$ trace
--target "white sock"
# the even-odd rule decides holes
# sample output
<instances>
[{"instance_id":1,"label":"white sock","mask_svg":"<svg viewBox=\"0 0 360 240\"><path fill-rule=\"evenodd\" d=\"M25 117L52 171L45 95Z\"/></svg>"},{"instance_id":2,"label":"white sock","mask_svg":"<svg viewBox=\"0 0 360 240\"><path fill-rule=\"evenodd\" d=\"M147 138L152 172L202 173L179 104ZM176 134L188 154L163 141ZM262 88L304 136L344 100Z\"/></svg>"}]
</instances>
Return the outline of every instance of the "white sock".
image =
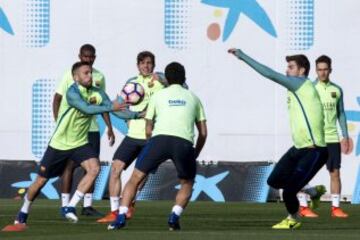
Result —
<instances>
[{"instance_id":1,"label":"white sock","mask_svg":"<svg viewBox=\"0 0 360 240\"><path fill-rule=\"evenodd\" d=\"M68 207L76 207L77 203L84 197L84 193L81 192L77 190L76 191L71 199L69 205L68 203Z\"/></svg>"},{"instance_id":2,"label":"white sock","mask_svg":"<svg viewBox=\"0 0 360 240\"><path fill-rule=\"evenodd\" d=\"M68 193L61 193L61 195L62 207L66 207L69 203L70 198L70 194Z\"/></svg>"},{"instance_id":3,"label":"white sock","mask_svg":"<svg viewBox=\"0 0 360 240\"><path fill-rule=\"evenodd\" d=\"M182 213L184 209L180 206L179 205L175 205L172 209L172 213L173 211L176 215L180 216Z\"/></svg>"},{"instance_id":4,"label":"white sock","mask_svg":"<svg viewBox=\"0 0 360 240\"><path fill-rule=\"evenodd\" d=\"M110 197L110 198L111 211L113 212L119 209L119 197Z\"/></svg>"},{"instance_id":5,"label":"white sock","mask_svg":"<svg viewBox=\"0 0 360 240\"><path fill-rule=\"evenodd\" d=\"M128 207L124 206L120 206L119 209L119 214L126 214L128 211Z\"/></svg>"},{"instance_id":6,"label":"white sock","mask_svg":"<svg viewBox=\"0 0 360 240\"><path fill-rule=\"evenodd\" d=\"M23 205L21 209L21 212L28 214L30 207L31 207L32 201L29 201L27 197L27 193L24 197L24 200Z\"/></svg>"},{"instance_id":7,"label":"white sock","mask_svg":"<svg viewBox=\"0 0 360 240\"><path fill-rule=\"evenodd\" d=\"M86 207L90 207L92 206L93 198L93 194L91 193L86 193L84 196L84 205L83 205L86 209Z\"/></svg>"},{"instance_id":8,"label":"white sock","mask_svg":"<svg viewBox=\"0 0 360 240\"><path fill-rule=\"evenodd\" d=\"M303 207L308 207L307 197L305 193L301 192L300 191L297 195L298 199L300 203L300 206Z\"/></svg>"},{"instance_id":9,"label":"white sock","mask_svg":"<svg viewBox=\"0 0 360 240\"><path fill-rule=\"evenodd\" d=\"M299 217L298 213L294 213L296 214L289 214L287 218L288 219L293 220L297 220Z\"/></svg>"},{"instance_id":10,"label":"white sock","mask_svg":"<svg viewBox=\"0 0 360 240\"><path fill-rule=\"evenodd\" d=\"M331 195L332 199L332 206L335 207L339 207L340 203L340 194L333 194Z\"/></svg>"}]
</instances>

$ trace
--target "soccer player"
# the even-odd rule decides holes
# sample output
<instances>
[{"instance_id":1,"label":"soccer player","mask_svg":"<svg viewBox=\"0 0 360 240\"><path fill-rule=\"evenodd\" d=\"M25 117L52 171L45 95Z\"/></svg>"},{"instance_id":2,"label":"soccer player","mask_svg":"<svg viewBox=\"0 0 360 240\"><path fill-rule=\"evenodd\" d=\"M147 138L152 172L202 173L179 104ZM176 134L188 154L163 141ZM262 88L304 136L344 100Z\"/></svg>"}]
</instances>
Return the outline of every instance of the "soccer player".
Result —
<instances>
[{"instance_id":1,"label":"soccer player","mask_svg":"<svg viewBox=\"0 0 360 240\"><path fill-rule=\"evenodd\" d=\"M307 184L326 162L327 158L327 152L324 134L324 117L321 103L317 92L312 82L308 79L308 75L310 68L310 64L306 56L300 55L287 56L286 60L288 64L287 68L286 75L281 74L259 63L247 55L239 49L230 49L228 52L234 55L265 77L283 86L288 89L288 106L290 118L290 123L294 145L288 151L278 162L268 179L268 184L275 189L283 188L283 197L289 216L271 228L276 229L293 229L302 226L298 219L299 202L297 198L297 193Z\"/></svg>"},{"instance_id":2,"label":"soccer player","mask_svg":"<svg viewBox=\"0 0 360 240\"><path fill-rule=\"evenodd\" d=\"M97 220L100 223L106 223L113 222L116 218L119 207L119 200L121 192L121 177L122 171L127 169L127 168L139 155L146 143L145 124L145 120L143 119L128 120L128 133L119 146L114 155L111 170L109 182L109 191L111 212L105 217ZM137 56L137 66L139 73L136 77L130 78L127 83L132 82L141 84L143 86L145 94L143 99L138 105L130 106L130 110L138 112L144 111L147 107L151 96L156 92L164 88L165 84L164 80L159 75L154 73L155 63L155 58L154 54L148 51L142 51ZM126 217L131 218L134 209L134 202Z\"/></svg>"},{"instance_id":3,"label":"soccer player","mask_svg":"<svg viewBox=\"0 0 360 240\"><path fill-rule=\"evenodd\" d=\"M135 195L138 186L145 177L167 159L171 159L175 165L181 185L176 197L175 204L169 217L168 224L170 230L180 230L180 216L187 205L191 196L194 179L196 175L196 158L200 153L205 143L207 136L207 129L204 111L201 103L197 96L182 86L185 81L185 69L181 64L174 62L168 65L165 70L165 76L170 86L160 91L153 96L150 101L145 118L146 120L146 132L147 138L150 138L147 144L140 154L133 173L124 190L119 213L115 221L108 226L108 230L119 229L125 226L126 220L126 214ZM195 124L199 132L195 148L193 147L194 137L194 126Z\"/></svg>"},{"instance_id":4,"label":"soccer player","mask_svg":"<svg viewBox=\"0 0 360 240\"><path fill-rule=\"evenodd\" d=\"M87 62L92 66L92 72L93 86L101 89L105 92L105 78L102 73L93 67L96 57L96 51L95 47L89 44L85 44L80 47L79 56L80 61ZM62 205L61 212L64 216L64 208L68 205L70 198L70 193L72 185L73 173L76 166L75 166L73 161L69 161L61 178L62 182L61 187L61 197ZM68 70L63 76L54 96L53 105L53 113L56 122L57 119L60 105L63 98L69 88L74 82L71 70ZM100 135L99 128L95 114L92 119L90 129L88 135L89 143L99 158L100 152ZM92 207L93 194L94 186L92 186L89 191L84 197L84 204L81 213L82 215L93 216L98 216L102 214ZM108 112L101 114L108 128L107 133L110 142L110 146L114 145L115 137Z\"/></svg>"},{"instance_id":5,"label":"soccer player","mask_svg":"<svg viewBox=\"0 0 360 240\"><path fill-rule=\"evenodd\" d=\"M343 211L340 207L341 179L340 177L341 157L341 147L343 147L343 151L346 155L350 153L350 139L348 133L345 111L344 112L343 92L341 88L329 79L332 69L332 59L325 55L322 55L316 59L316 67L317 79L314 83L316 89L319 94L323 107L325 119L325 139L327 146L329 157L326 164L328 170L330 174L330 184L332 203L331 213L332 217L347 218L348 214ZM342 131L343 140L340 142L337 126L337 120ZM303 208L305 209L307 202L303 202ZM302 198L307 197L302 195Z\"/></svg>"},{"instance_id":6,"label":"soccer player","mask_svg":"<svg viewBox=\"0 0 360 240\"><path fill-rule=\"evenodd\" d=\"M78 62L73 65L72 70L75 82L66 93L66 97L61 102L57 124L56 128L50 141L47 149L41 161L37 178L28 189L24 198L24 202L16 218L14 225L10 225L3 230L8 231L21 231L25 230L30 207L35 199L49 179L61 175L69 158L82 166L86 171L86 173L79 183L76 192L65 209L65 217L71 221L75 222L78 220L75 210L76 205L90 188L98 175L100 166L96 151L89 145L88 134L93 115L111 111L124 111L122 112L114 112L116 115L125 119L130 118L136 118L138 114L127 110L126 104L120 103L116 100L111 102L105 92L98 88L92 86L91 67L89 63L83 62Z\"/></svg>"}]
</instances>

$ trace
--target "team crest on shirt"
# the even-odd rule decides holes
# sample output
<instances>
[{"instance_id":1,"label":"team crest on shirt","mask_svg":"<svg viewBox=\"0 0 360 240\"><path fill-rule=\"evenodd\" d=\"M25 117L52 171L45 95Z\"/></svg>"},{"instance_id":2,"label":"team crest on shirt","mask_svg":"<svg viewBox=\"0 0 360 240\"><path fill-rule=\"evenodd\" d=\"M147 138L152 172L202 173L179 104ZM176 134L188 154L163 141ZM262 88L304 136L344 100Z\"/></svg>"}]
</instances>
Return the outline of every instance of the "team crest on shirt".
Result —
<instances>
[{"instance_id":1,"label":"team crest on shirt","mask_svg":"<svg viewBox=\"0 0 360 240\"><path fill-rule=\"evenodd\" d=\"M90 104L96 104L97 103L97 99L96 96L94 96L90 98L89 101Z\"/></svg>"},{"instance_id":2,"label":"team crest on shirt","mask_svg":"<svg viewBox=\"0 0 360 240\"><path fill-rule=\"evenodd\" d=\"M154 82L152 81L151 80L148 84L149 89L150 88L154 87Z\"/></svg>"},{"instance_id":3,"label":"team crest on shirt","mask_svg":"<svg viewBox=\"0 0 360 240\"><path fill-rule=\"evenodd\" d=\"M332 98L336 98L337 96L336 92L331 92L331 96Z\"/></svg>"}]
</instances>

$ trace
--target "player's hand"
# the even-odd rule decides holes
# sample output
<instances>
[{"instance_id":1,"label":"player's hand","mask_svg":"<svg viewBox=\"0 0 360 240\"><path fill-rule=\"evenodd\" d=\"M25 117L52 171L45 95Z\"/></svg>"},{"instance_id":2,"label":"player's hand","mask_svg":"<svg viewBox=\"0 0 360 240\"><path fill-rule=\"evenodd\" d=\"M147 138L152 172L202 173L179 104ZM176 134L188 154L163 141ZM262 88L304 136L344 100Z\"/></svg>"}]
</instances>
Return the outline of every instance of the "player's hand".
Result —
<instances>
[{"instance_id":1,"label":"player's hand","mask_svg":"<svg viewBox=\"0 0 360 240\"><path fill-rule=\"evenodd\" d=\"M346 155L350 154L353 150L353 142L351 138L343 138L340 143L341 145L341 149L342 153L346 154Z\"/></svg>"},{"instance_id":2,"label":"player's hand","mask_svg":"<svg viewBox=\"0 0 360 240\"><path fill-rule=\"evenodd\" d=\"M138 112L138 118L144 118L146 114L146 109L140 112Z\"/></svg>"},{"instance_id":3,"label":"player's hand","mask_svg":"<svg viewBox=\"0 0 360 240\"><path fill-rule=\"evenodd\" d=\"M158 74L156 73L152 73L152 80L155 81L159 81L160 78Z\"/></svg>"},{"instance_id":4,"label":"player's hand","mask_svg":"<svg viewBox=\"0 0 360 240\"><path fill-rule=\"evenodd\" d=\"M128 107L129 105L126 103L125 102L119 103L117 99L119 98L117 97L116 99L112 101L113 105L112 104L113 108L112 107L113 111L125 111Z\"/></svg>"},{"instance_id":5,"label":"player's hand","mask_svg":"<svg viewBox=\"0 0 360 240\"><path fill-rule=\"evenodd\" d=\"M109 142L109 146L113 147L112 146L114 145L115 141L115 136L112 128L109 128L107 132L107 134Z\"/></svg>"},{"instance_id":6,"label":"player's hand","mask_svg":"<svg viewBox=\"0 0 360 240\"><path fill-rule=\"evenodd\" d=\"M243 53L242 50L234 48L230 48L228 51L228 53L233 55L237 57L239 57L240 54Z\"/></svg>"},{"instance_id":7,"label":"player's hand","mask_svg":"<svg viewBox=\"0 0 360 240\"><path fill-rule=\"evenodd\" d=\"M237 50L236 48L230 48L228 51L228 53L235 55L235 54Z\"/></svg>"}]
</instances>

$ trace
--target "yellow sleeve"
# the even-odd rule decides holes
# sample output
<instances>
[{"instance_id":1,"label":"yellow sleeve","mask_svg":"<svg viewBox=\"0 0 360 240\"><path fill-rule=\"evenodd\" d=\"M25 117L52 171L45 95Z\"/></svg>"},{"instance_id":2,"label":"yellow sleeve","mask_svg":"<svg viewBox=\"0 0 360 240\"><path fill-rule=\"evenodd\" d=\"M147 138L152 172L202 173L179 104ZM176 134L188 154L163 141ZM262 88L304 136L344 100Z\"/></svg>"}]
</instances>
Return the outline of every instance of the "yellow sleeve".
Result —
<instances>
[{"instance_id":1,"label":"yellow sleeve","mask_svg":"<svg viewBox=\"0 0 360 240\"><path fill-rule=\"evenodd\" d=\"M202 104L200 100L198 99L197 107L196 118L195 117L196 121L197 122L198 122L206 120L205 112Z\"/></svg>"}]
</instances>

